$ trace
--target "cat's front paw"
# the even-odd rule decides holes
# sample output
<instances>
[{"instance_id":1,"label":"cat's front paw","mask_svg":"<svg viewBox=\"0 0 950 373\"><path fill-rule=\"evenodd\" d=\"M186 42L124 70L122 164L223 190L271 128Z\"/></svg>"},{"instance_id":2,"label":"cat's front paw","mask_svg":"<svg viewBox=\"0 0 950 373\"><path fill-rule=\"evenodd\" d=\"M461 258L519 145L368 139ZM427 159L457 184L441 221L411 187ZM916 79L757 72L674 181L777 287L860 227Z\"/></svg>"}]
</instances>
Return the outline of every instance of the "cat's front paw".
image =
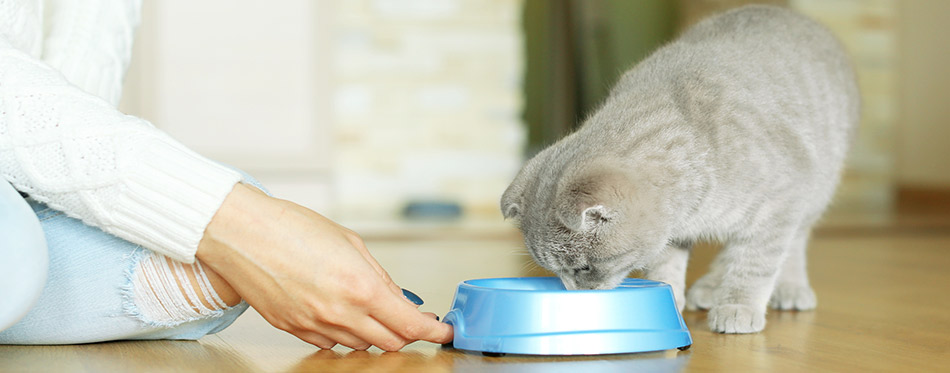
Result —
<instances>
[{"instance_id":1,"label":"cat's front paw","mask_svg":"<svg viewBox=\"0 0 950 373\"><path fill-rule=\"evenodd\" d=\"M715 305L714 300L715 299L714 295L715 289L718 285L718 281L711 277L711 275L707 274L695 282L686 293L686 309L691 311L711 309Z\"/></svg>"},{"instance_id":2,"label":"cat's front paw","mask_svg":"<svg viewBox=\"0 0 950 373\"><path fill-rule=\"evenodd\" d=\"M807 285L795 284L778 284L773 291L769 304L771 308L779 310L811 310L815 308L817 303L815 294L811 287Z\"/></svg>"},{"instance_id":3,"label":"cat's front paw","mask_svg":"<svg viewBox=\"0 0 950 373\"><path fill-rule=\"evenodd\" d=\"M734 334L749 333L755 333L764 329L765 323L765 309L758 310L750 306L741 304L727 304L713 307L708 314L709 327L714 332Z\"/></svg>"}]
</instances>

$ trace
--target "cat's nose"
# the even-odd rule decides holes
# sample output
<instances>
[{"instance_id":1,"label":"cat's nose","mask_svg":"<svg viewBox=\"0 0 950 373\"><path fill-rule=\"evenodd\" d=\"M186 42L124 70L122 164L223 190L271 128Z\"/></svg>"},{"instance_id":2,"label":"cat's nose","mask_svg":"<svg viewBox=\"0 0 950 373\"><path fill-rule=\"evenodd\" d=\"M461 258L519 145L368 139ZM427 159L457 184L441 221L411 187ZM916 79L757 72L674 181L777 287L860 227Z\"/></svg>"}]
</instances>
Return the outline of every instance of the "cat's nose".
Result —
<instances>
[{"instance_id":1,"label":"cat's nose","mask_svg":"<svg viewBox=\"0 0 950 373\"><path fill-rule=\"evenodd\" d=\"M573 269L573 273L576 275L590 272L592 270L591 269L590 265L583 265L585 266L578 267Z\"/></svg>"}]
</instances>

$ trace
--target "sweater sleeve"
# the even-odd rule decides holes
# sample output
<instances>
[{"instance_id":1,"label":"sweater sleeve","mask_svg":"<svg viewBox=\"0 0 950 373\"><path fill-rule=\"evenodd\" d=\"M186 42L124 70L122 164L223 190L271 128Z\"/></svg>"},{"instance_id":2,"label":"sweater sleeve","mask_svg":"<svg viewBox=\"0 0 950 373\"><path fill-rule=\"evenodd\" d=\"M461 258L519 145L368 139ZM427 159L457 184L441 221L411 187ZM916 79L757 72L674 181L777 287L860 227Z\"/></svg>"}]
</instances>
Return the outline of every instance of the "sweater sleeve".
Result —
<instances>
[{"instance_id":1,"label":"sweater sleeve","mask_svg":"<svg viewBox=\"0 0 950 373\"><path fill-rule=\"evenodd\" d=\"M241 179L239 174L193 152L144 120L119 113L111 103L72 84L59 72L48 65L14 48L7 40L0 38L0 176L31 197L84 222L110 233L183 262L192 262L205 228L235 183Z\"/></svg>"},{"instance_id":2,"label":"sweater sleeve","mask_svg":"<svg viewBox=\"0 0 950 373\"><path fill-rule=\"evenodd\" d=\"M64 75L69 82L87 92L100 97L117 107L121 94L124 75L130 63L135 32L141 17L141 0L46 0L45 18L46 30L42 54L43 61Z\"/></svg>"}]
</instances>

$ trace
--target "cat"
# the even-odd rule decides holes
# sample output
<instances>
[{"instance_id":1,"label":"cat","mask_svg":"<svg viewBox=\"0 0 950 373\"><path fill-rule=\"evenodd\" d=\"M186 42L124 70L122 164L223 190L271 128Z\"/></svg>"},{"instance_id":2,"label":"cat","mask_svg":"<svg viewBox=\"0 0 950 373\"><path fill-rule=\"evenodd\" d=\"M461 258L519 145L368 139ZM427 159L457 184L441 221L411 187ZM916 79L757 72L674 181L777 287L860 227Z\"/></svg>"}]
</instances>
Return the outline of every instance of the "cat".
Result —
<instances>
[{"instance_id":1,"label":"cat","mask_svg":"<svg viewBox=\"0 0 950 373\"><path fill-rule=\"evenodd\" d=\"M543 150L527 162L501 197L502 215L519 223L527 249L538 264L558 275L567 289L610 289L634 270L641 270L646 278L671 284L678 308L707 309L710 329L722 333L754 333L764 329L766 308L808 310L817 304L805 270L806 245L812 228L832 199L859 119L859 97L854 73L842 47L826 28L800 14L778 7L753 4L703 20L623 74L603 104L576 131ZM701 240L721 241L724 246L706 274L684 294L687 260L692 244Z\"/></svg>"}]
</instances>

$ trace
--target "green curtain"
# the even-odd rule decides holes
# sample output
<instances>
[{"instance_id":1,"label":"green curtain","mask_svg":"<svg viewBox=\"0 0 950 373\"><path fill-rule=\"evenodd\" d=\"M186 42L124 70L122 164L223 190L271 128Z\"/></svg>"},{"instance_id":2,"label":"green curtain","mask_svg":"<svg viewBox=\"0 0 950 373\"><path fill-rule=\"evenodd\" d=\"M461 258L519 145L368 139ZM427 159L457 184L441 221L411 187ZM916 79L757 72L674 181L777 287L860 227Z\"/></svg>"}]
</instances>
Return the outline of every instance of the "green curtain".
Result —
<instances>
[{"instance_id":1,"label":"green curtain","mask_svg":"<svg viewBox=\"0 0 950 373\"><path fill-rule=\"evenodd\" d=\"M529 128L528 156L532 155L573 130L605 97L620 74L673 37L677 24L678 2L666 0L525 0L523 18L526 40L525 99L524 118Z\"/></svg>"}]
</instances>

